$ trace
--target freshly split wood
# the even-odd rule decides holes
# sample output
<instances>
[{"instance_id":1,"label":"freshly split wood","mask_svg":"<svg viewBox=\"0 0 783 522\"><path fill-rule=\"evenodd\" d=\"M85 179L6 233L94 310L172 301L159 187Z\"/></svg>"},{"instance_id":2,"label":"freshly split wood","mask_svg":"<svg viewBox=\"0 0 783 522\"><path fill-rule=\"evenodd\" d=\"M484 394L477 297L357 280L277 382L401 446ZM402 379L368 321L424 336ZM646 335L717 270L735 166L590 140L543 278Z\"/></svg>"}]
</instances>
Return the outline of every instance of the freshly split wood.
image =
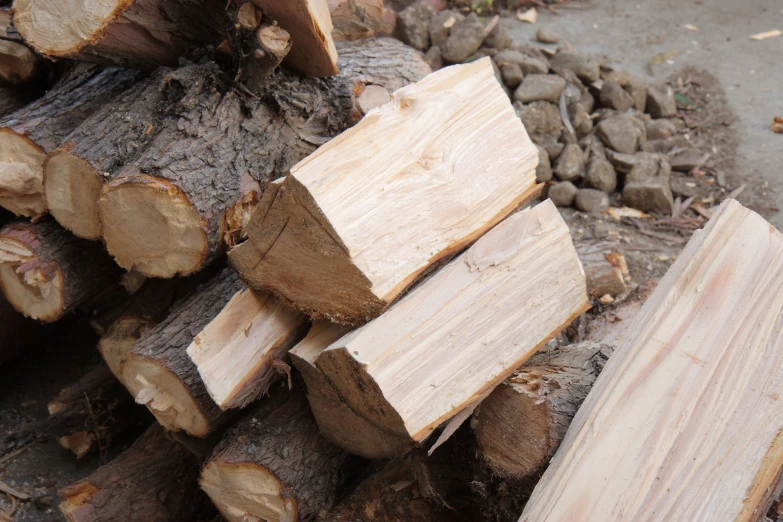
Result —
<instances>
[{"instance_id":1,"label":"freshly split wood","mask_svg":"<svg viewBox=\"0 0 783 522\"><path fill-rule=\"evenodd\" d=\"M113 175L99 202L102 232L109 250L121 266L155 277L171 277L196 272L235 242L268 183L286 173L296 163L314 151L316 147L354 123L359 118L363 92L370 83L375 89L394 88L423 77L430 69L413 49L391 39L369 43L360 51L344 53L344 74L327 80L309 79L282 69L264 82L265 91L253 98L244 91L231 89L229 79L223 78L197 95L187 98L166 122L140 156Z\"/></svg>"},{"instance_id":2,"label":"freshly split wood","mask_svg":"<svg viewBox=\"0 0 783 522\"><path fill-rule=\"evenodd\" d=\"M561 446L527 504L520 520L528 522L650 520L757 520L767 509L783 466L783 411L778 404L783 391L780 369L783 364L783 237L766 220L731 199L723 203L702 231L697 231L641 310L628 337L610 359L571 424Z\"/></svg>"},{"instance_id":3,"label":"freshly split wood","mask_svg":"<svg viewBox=\"0 0 783 522\"><path fill-rule=\"evenodd\" d=\"M329 443L319 434L317 426L308 408L301 382L296 382L292 393L285 389L277 390L270 398L260 401L250 408L243 420L234 425L224 437L204 465L200 480L201 487L210 497L225 519L231 522L263 521L274 522L291 522L299 520L311 520L331 507L340 478L340 470L346 453Z\"/></svg>"},{"instance_id":4,"label":"freshly split wood","mask_svg":"<svg viewBox=\"0 0 783 522\"><path fill-rule=\"evenodd\" d=\"M224 269L220 274L197 289L193 294L177 303L166 319L148 332L136 343L121 365L122 381L139 404L144 404L168 431L184 431L196 437L205 437L220 426L227 418L209 396L196 367L188 356L186 350L200 331L214 319L237 292L244 287L232 270Z\"/></svg>"},{"instance_id":5,"label":"freshly split wood","mask_svg":"<svg viewBox=\"0 0 783 522\"><path fill-rule=\"evenodd\" d=\"M463 412L469 412L500 383L550 339L589 307L584 276L566 225L550 200L512 216L487 233L469 249L412 291L380 317L334 342L315 358L315 364L351 411L379 429L407 443L407 449L427 438L438 426ZM359 438L343 445L346 450L360 454L376 442ZM386 458L401 453L397 447L387 449ZM331 441L348 435L344 433L327 435ZM325 433L334 428L322 424L320 428ZM310 400L319 398L311 393Z\"/></svg>"},{"instance_id":6,"label":"freshly split wood","mask_svg":"<svg viewBox=\"0 0 783 522\"><path fill-rule=\"evenodd\" d=\"M53 219L46 219L35 224L20 221L8 225L0 231L0 286L7 300L22 314L43 322L53 322L94 296L118 284L122 271L105 252L101 245L76 238L61 227Z\"/></svg>"},{"instance_id":7,"label":"freshly split wood","mask_svg":"<svg viewBox=\"0 0 783 522\"><path fill-rule=\"evenodd\" d=\"M14 23L24 39L39 52L46 56L150 68L162 65L173 65L193 47L202 47L216 44L226 25L226 4L221 0L16 0L14 4Z\"/></svg>"},{"instance_id":8,"label":"freshly split wood","mask_svg":"<svg viewBox=\"0 0 783 522\"><path fill-rule=\"evenodd\" d=\"M284 361L286 354L290 348L304 337L308 328L306 316L287 307L272 294L245 289L236 293L223 309L195 338L187 349L187 353L197 368L203 382L215 403L223 410L245 406L266 394L272 384L287 374L290 381L290 368Z\"/></svg>"},{"instance_id":9,"label":"freshly split wood","mask_svg":"<svg viewBox=\"0 0 783 522\"><path fill-rule=\"evenodd\" d=\"M482 59L470 64L446 68L394 93L389 103L369 112L359 124L337 137L294 167L280 189L269 212L255 215L248 226L248 239L229 253L231 262L251 287L272 291L310 315L347 323L363 323L379 315L420 276L463 249L538 192L534 171L538 160L536 150L495 77L490 59Z\"/></svg>"},{"instance_id":10,"label":"freshly split wood","mask_svg":"<svg viewBox=\"0 0 783 522\"><path fill-rule=\"evenodd\" d=\"M48 92L43 97L0 120L0 205L20 216L37 217L47 212L43 190L43 164L46 154L60 145L63 139L88 117L119 93L131 85L139 76L138 72L114 67L104 68L98 66L81 64L76 66Z\"/></svg>"}]
</instances>

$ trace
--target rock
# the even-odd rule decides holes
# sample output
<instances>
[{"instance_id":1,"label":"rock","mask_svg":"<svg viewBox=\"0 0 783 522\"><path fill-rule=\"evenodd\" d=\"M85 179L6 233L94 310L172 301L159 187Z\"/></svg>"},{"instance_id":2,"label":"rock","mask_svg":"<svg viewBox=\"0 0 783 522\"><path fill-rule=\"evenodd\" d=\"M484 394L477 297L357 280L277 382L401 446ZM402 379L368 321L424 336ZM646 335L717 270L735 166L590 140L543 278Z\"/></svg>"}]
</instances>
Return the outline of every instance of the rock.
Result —
<instances>
[{"instance_id":1,"label":"rock","mask_svg":"<svg viewBox=\"0 0 783 522\"><path fill-rule=\"evenodd\" d=\"M607 147L615 151L628 154L636 152L640 141L640 135L638 127L633 118L626 116L618 115L600 121L596 127L596 134Z\"/></svg>"},{"instance_id":2,"label":"rock","mask_svg":"<svg viewBox=\"0 0 783 522\"><path fill-rule=\"evenodd\" d=\"M552 142L542 146L546 149L551 161L557 160L560 156L565 147L565 144L560 142Z\"/></svg>"},{"instance_id":3,"label":"rock","mask_svg":"<svg viewBox=\"0 0 783 522\"><path fill-rule=\"evenodd\" d=\"M557 142L563 129L563 125L558 106L550 102L538 101L525 105L520 102L515 102L514 106L518 113L531 139L534 143L544 145ZM553 159L552 151L548 149Z\"/></svg>"},{"instance_id":4,"label":"rock","mask_svg":"<svg viewBox=\"0 0 783 522\"><path fill-rule=\"evenodd\" d=\"M677 115L677 110L676 103L672 89L668 86L650 86L647 90L647 98L646 111L654 118L667 118Z\"/></svg>"},{"instance_id":5,"label":"rock","mask_svg":"<svg viewBox=\"0 0 783 522\"><path fill-rule=\"evenodd\" d=\"M425 62L429 65L433 72L443 67L443 61L441 53L441 50L439 46L433 46L425 53L424 58Z\"/></svg>"},{"instance_id":6,"label":"rock","mask_svg":"<svg viewBox=\"0 0 783 522\"><path fill-rule=\"evenodd\" d=\"M579 102L582 96L582 91L579 86L574 83L570 81L566 81L566 86L563 93L565 100L566 106ZM578 82L578 79L574 78L574 80Z\"/></svg>"},{"instance_id":7,"label":"rock","mask_svg":"<svg viewBox=\"0 0 783 522\"><path fill-rule=\"evenodd\" d=\"M693 144L684 136L680 135L676 135L669 138L661 140L652 140L648 141L641 146L641 151L658 154L668 154L673 150L682 148L687 149L693 148Z\"/></svg>"},{"instance_id":8,"label":"rock","mask_svg":"<svg viewBox=\"0 0 783 522\"><path fill-rule=\"evenodd\" d=\"M560 51L554 57L551 62L552 68L561 68L573 71L580 80L587 82L594 82L599 79L600 71L598 62L593 58L574 51Z\"/></svg>"},{"instance_id":9,"label":"rock","mask_svg":"<svg viewBox=\"0 0 783 522\"><path fill-rule=\"evenodd\" d=\"M432 45L440 46L444 44L448 38L451 28L457 23L463 21L465 17L461 13L448 9L440 12L431 19L428 25L429 34Z\"/></svg>"},{"instance_id":10,"label":"rock","mask_svg":"<svg viewBox=\"0 0 783 522\"><path fill-rule=\"evenodd\" d=\"M572 183L568 181L561 181L550 187L548 192L548 196L557 207L568 207L573 205L576 195L579 189Z\"/></svg>"},{"instance_id":11,"label":"rock","mask_svg":"<svg viewBox=\"0 0 783 522\"><path fill-rule=\"evenodd\" d=\"M618 83L614 81L604 81L600 94L599 100L602 106L621 111L625 111L635 106L635 99Z\"/></svg>"},{"instance_id":12,"label":"rock","mask_svg":"<svg viewBox=\"0 0 783 522\"><path fill-rule=\"evenodd\" d=\"M609 197L604 191L588 188L583 188L578 190L575 199L575 205L578 210L585 212L595 213L605 211L609 206Z\"/></svg>"},{"instance_id":13,"label":"rock","mask_svg":"<svg viewBox=\"0 0 783 522\"><path fill-rule=\"evenodd\" d=\"M623 198L626 205L644 212L650 212L670 216L673 210L673 197L668 181L662 177L657 177L649 179L627 182L623 190Z\"/></svg>"},{"instance_id":14,"label":"rock","mask_svg":"<svg viewBox=\"0 0 783 522\"><path fill-rule=\"evenodd\" d=\"M553 176L549 154L545 148L539 145L537 145L539 161L536 171L536 181L539 183L543 183L551 180Z\"/></svg>"},{"instance_id":15,"label":"rock","mask_svg":"<svg viewBox=\"0 0 783 522\"><path fill-rule=\"evenodd\" d=\"M429 24L437 12L429 4L422 2L414 2L397 14L397 22L395 33L398 38L405 43L419 50L424 51L430 47Z\"/></svg>"},{"instance_id":16,"label":"rock","mask_svg":"<svg viewBox=\"0 0 783 522\"><path fill-rule=\"evenodd\" d=\"M525 76L521 84L514 93L514 99L521 102L526 103L537 101L546 101L557 102L562 94L566 84L565 80L559 76L555 75L548 75L532 74Z\"/></svg>"},{"instance_id":17,"label":"rock","mask_svg":"<svg viewBox=\"0 0 783 522\"><path fill-rule=\"evenodd\" d=\"M691 148L680 152L670 158L670 165L673 170L687 173L702 165L706 159L704 154L697 149Z\"/></svg>"},{"instance_id":18,"label":"rock","mask_svg":"<svg viewBox=\"0 0 783 522\"><path fill-rule=\"evenodd\" d=\"M499 65L505 85L512 89L514 89L520 85L524 78L524 74L518 64L508 62L504 62L500 65Z\"/></svg>"},{"instance_id":19,"label":"rock","mask_svg":"<svg viewBox=\"0 0 783 522\"><path fill-rule=\"evenodd\" d=\"M676 134L677 128L673 121L669 119L655 119L647 123L646 128L647 136L648 140L664 140L669 138Z\"/></svg>"},{"instance_id":20,"label":"rock","mask_svg":"<svg viewBox=\"0 0 783 522\"><path fill-rule=\"evenodd\" d=\"M542 26L537 30L536 34L536 38L539 42L543 43L552 44L560 42L560 36L551 28L546 26Z\"/></svg>"},{"instance_id":21,"label":"rock","mask_svg":"<svg viewBox=\"0 0 783 522\"><path fill-rule=\"evenodd\" d=\"M578 145L574 144L566 145L556 162L554 169L554 173L557 178L563 181L572 181L580 179L583 173L586 159L582 150Z\"/></svg>"},{"instance_id":22,"label":"rock","mask_svg":"<svg viewBox=\"0 0 783 522\"><path fill-rule=\"evenodd\" d=\"M585 151L585 155L589 157L596 155L604 159L607 159L607 154L605 146L601 141L594 133L590 133L578 142L579 146Z\"/></svg>"},{"instance_id":23,"label":"rock","mask_svg":"<svg viewBox=\"0 0 783 522\"><path fill-rule=\"evenodd\" d=\"M480 48L484 38L484 24L480 21L475 13L470 13L465 19L454 24L451 29L446 42L441 45L441 50L443 58L445 62L454 64L463 62Z\"/></svg>"},{"instance_id":24,"label":"rock","mask_svg":"<svg viewBox=\"0 0 783 522\"><path fill-rule=\"evenodd\" d=\"M499 21L483 41L483 46L493 48L501 51L510 48L513 43L512 39L508 34L503 24Z\"/></svg>"},{"instance_id":25,"label":"rock","mask_svg":"<svg viewBox=\"0 0 783 522\"><path fill-rule=\"evenodd\" d=\"M644 83L635 79L631 84L624 87L634 100L634 106L638 111L643 112L645 111L647 100L647 89Z\"/></svg>"},{"instance_id":26,"label":"rock","mask_svg":"<svg viewBox=\"0 0 783 522\"><path fill-rule=\"evenodd\" d=\"M585 187L599 190L609 194L613 193L617 185L617 175L613 166L608 160L599 155L593 154L589 159L584 185Z\"/></svg>"},{"instance_id":27,"label":"rock","mask_svg":"<svg viewBox=\"0 0 783 522\"><path fill-rule=\"evenodd\" d=\"M615 82L619 84L624 87L626 87L632 84L634 80L633 75L627 71L607 70L601 70L600 77L604 82L608 81Z\"/></svg>"},{"instance_id":28,"label":"rock","mask_svg":"<svg viewBox=\"0 0 783 522\"><path fill-rule=\"evenodd\" d=\"M585 110L589 113L592 113L595 107L595 99L588 89L584 89L581 94L580 98L579 103L584 106Z\"/></svg>"},{"instance_id":29,"label":"rock","mask_svg":"<svg viewBox=\"0 0 783 522\"><path fill-rule=\"evenodd\" d=\"M568 106L568 114L572 125L576 133L578 139L582 139L592 131L593 127L593 122L584 106L580 103L573 103Z\"/></svg>"},{"instance_id":30,"label":"rock","mask_svg":"<svg viewBox=\"0 0 783 522\"><path fill-rule=\"evenodd\" d=\"M524 74L547 74L549 70L548 63L538 58L527 56L518 50L512 49L507 49L499 52L494 56L495 61L500 65L505 62L513 63L519 66Z\"/></svg>"},{"instance_id":31,"label":"rock","mask_svg":"<svg viewBox=\"0 0 783 522\"><path fill-rule=\"evenodd\" d=\"M670 185L673 195L687 198L697 196L698 190L697 184L685 178L677 177L670 180Z\"/></svg>"},{"instance_id":32,"label":"rock","mask_svg":"<svg viewBox=\"0 0 783 522\"><path fill-rule=\"evenodd\" d=\"M663 156L650 154L639 154L635 163L626 176L626 183L636 181L644 181L655 178L660 178L665 179L667 183L671 180L671 167Z\"/></svg>"}]
</instances>

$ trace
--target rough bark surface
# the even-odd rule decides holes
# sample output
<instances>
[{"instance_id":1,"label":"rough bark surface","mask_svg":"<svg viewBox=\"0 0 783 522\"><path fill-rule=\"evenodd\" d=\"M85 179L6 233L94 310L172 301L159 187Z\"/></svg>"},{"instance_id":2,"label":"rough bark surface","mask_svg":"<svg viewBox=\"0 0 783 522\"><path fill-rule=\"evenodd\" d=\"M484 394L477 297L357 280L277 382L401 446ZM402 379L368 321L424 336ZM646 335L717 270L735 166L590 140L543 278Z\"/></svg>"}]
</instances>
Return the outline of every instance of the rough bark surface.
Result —
<instances>
[{"instance_id":1,"label":"rough bark surface","mask_svg":"<svg viewBox=\"0 0 783 522\"><path fill-rule=\"evenodd\" d=\"M138 403L144 403L167 429L173 431L183 430L194 436L203 437L218 428L220 424L228 418L211 399L199 375L196 367L188 356L186 350L196 336L210 321L214 319L235 293L245 287L231 269L225 269L211 281L201 286L189 297L177 304L165 320L147 333L136 343L132 352L122 365L122 379Z\"/></svg>"},{"instance_id":2,"label":"rough bark surface","mask_svg":"<svg viewBox=\"0 0 783 522\"><path fill-rule=\"evenodd\" d=\"M114 522L118 521L139 522L180 522L194 516L199 506L194 500L197 490L198 460L182 446L166 437L165 431L159 425L153 425L127 450L108 464L100 468L84 480L61 489L58 494L61 499L60 510L69 522Z\"/></svg>"},{"instance_id":3,"label":"rough bark surface","mask_svg":"<svg viewBox=\"0 0 783 522\"><path fill-rule=\"evenodd\" d=\"M36 223L18 222L5 226L0 233L0 286L9 302L21 313L44 322L55 321L89 299L111 288L118 283L122 270L113 262L100 245L77 238L66 231L53 220L47 219ZM17 247L27 249L29 253L19 254Z\"/></svg>"},{"instance_id":4,"label":"rough bark surface","mask_svg":"<svg viewBox=\"0 0 783 522\"><path fill-rule=\"evenodd\" d=\"M233 470L252 469L279 482L279 499L295 514L293 520L311 520L320 512L328 510L332 503L340 477L339 471L346 454L320 436L314 419L309 410L301 382L295 382L295 391L279 390L268 400L262 400L250 410L245 418L232 427L214 451L202 471L201 485L229 520L254 520L255 518L242 519L238 512L243 512L252 517L262 517L262 513L247 512L248 506L234 504L235 497L213 481L213 471L220 469L227 477Z\"/></svg>"},{"instance_id":5,"label":"rough bark surface","mask_svg":"<svg viewBox=\"0 0 783 522\"><path fill-rule=\"evenodd\" d=\"M225 3L220 0L131 0L104 2L100 5L106 13L88 12L89 7L95 9L94 3L75 3L66 13L60 13L59 2L49 2L38 0L17 0L14 5L16 26L24 38L43 55L104 63L151 68L161 65L172 65L192 48L215 44L226 23ZM56 25L51 24L54 17Z\"/></svg>"}]
</instances>

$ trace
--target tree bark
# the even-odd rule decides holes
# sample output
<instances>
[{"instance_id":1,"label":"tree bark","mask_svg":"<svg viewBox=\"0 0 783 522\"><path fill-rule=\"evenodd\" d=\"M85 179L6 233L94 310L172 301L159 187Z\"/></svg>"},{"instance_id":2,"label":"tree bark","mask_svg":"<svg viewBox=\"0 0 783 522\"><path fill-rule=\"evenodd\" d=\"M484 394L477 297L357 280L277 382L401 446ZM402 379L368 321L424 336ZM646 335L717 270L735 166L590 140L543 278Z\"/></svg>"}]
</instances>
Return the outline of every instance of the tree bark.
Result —
<instances>
[{"instance_id":1,"label":"tree bark","mask_svg":"<svg viewBox=\"0 0 783 522\"><path fill-rule=\"evenodd\" d=\"M65 6L58 0L17 0L14 5L15 23L23 38L39 52L46 56L146 68L152 68L162 65L173 65L192 48L215 45L226 24L225 2L218 0L113 0L97 3L76 2Z\"/></svg>"},{"instance_id":2,"label":"tree bark","mask_svg":"<svg viewBox=\"0 0 783 522\"><path fill-rule=\"evenodd\" d=\"M15 86L0 81L0 118L18 110L34 100L37 96L41 94L37 88L30 89L25 87Z\"/></svg>"},{"instance_id":3,"label":"tree bark","mask_svg":"<svg viewBox=\"0 0 783 522\"><path fill-rule=\"evenodd\" d=\"M177 119L184 106L189 107L191 100L214 87L221 74L217 64L212 62L201 65L189 64L177 69L160 68L150 77L132 86L95 112L59 143L59 147L48 155L43 165L44 186L47 206L59 223L79 237L87 239L101 239L102 232L97 203L105 184L121 169L140 155L170 119Z\"/></svg>"},{"instance_id":4,"label":"tree bark","mask_svg":"<svg viewBox=\"0 0 783 522\"><path fill-rule=\"evenodd\" d=\"M108 464L102 467L82 481L65 487L58 492L61 502L59 507L68 522L114 522L118 521L139 522L181 522L195 515L200 504L193 499L198 494L197 487L198 460L183 447L168 438L161 426L153 425L127 450Z\"/></svg>"},{"instance_id":5,"label":"tree bark","mask_svg":"<svg viewBox=\"0 0 783 522\"><path fill-rule=\"evenodd\" d=\"M268 400L260 401L248 412L245 418L230 429L204 466L200 481L202 489L208 494L225 518L231 522L243 522L249 520L283 521L310 520L331 507L340 477L339 472L346 454L322 438L307 405L301 383L296 383L294 391L278 390Z\"/></svg>"},{"instance_id":6,"label":"tree bark","mask_svg":"<svg viewBox=\"0 0 783 522\"><path fill-rule=\"evenodd\" d=\"M145 404L162 425L170 431L184 431L196 437L205 437L228 419L211 399L199 375L196 367L188 356L186 350L203 328L216 317L237 291L245 287L231 269L224 269L217 277L197 289L192 295L175 305L168 317L136 342L132 351L121 366L122 380L138 403Z\"/></svg>"},{"instance_id":7,"label":"tree bark","mask_svg":"<svg viewBox=\"0 0 783 522\"><path fill-rule=\"evenodd\" d=\"M155 277L168 277L196 272L234 243L236 233L244 228L252 211L269 182L287 173L292 166L314 151L316 147L354 123L361 114L361 93L367 84L394 89L427 72L428 68L416 51L390 39L367 44L368 49L344 53L345 73L330 80L306 79L281 69L264 82L256 99L243 91L229 89L226 78L219 79L215 87L187 100L167 122L140 157L117 173L104 189L99 205L104 237L109 250L121 266Z\"/></svg>"},{"instance_id":8,"label":"tree bark","mask_svg":"<svg viewBox=\"0 0 783 522\"><path fill-rule=\"evenodd\" d=\"M43 191L43 162L46 154L60 144L64 138L89 116L114 97L132 84L139 76L138 72L113 67L103 69L96 66L79 65L75 67L46 94L37 100L0 120L0 205L21 216L37 217L47 212Z\"/></svg>"},{"instance_id":9,"label":"tree bark","mask_svg":"<svg viewBox=\"0 0 783 522\"><path fill-rule=\"evenodd\" d=\"M100 245L76 238L60 227L54 220L47 219L35 224L18 222L6 226L0 232L0 287L8 300L20 313L43 322L54 322L89 299L116 286L123 272L111 259Z\"/></svg>"}]
</instances>

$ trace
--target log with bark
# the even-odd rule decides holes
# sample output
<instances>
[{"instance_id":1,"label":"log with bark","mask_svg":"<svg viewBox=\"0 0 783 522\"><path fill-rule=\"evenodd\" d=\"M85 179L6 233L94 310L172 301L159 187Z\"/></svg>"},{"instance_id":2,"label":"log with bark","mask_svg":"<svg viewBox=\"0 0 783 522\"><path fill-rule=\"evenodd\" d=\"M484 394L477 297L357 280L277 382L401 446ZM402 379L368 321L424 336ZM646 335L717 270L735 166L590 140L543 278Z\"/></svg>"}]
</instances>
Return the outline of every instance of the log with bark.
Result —
<instances>
[{"instance_id":1,"label":"log with bark","mask_svg":"<svg viewBox=\"0 0 783 522\"><path fill-rule=\"evenodd\" d=\"M723 203L703 230L696 232L639 313L628 336L608 362L570 426L562 444L526 506L520 521L553 521L676 520L755 520L766 513L783 467L783 411L778 405L783 389L780 371L783 355L783 237L768 222L732 199Z\"/></svg>"},{"instance_id":2,"label":"log with bark","mask_svg":"<svg viewBox=\"0 0 783 522\"><path fill-rule=\"evenodd\" d=\"M396 23L396 13L391 9L385 8L383 0L329 0L329 5L333 27L331 35L335 41L354 40L376 36L392 34Z\"/></svg>"},{"instance_id":3,"label":"log with bark","mask_svg":"<svg viewBox=\"0 0 783 522\"><path fill-rule=\"evenodd\" d=\"M61 501L58 507L68 522L114 522L118 521L137 522L181 522L195 516L200 504L193 499L198 493L197 481L199 462L189 451L167 437L164 430L155 423L125 452L81 481L65 487L58 492Z\"/></svg>"},{"instance_id":4,"label":"log with bark","mask_svg":"<svg viewBox=\"0 0 783 522\"><path fill-rule=\"evenodd\" d=\"M282 62L290 51L292 44L290 34L273 20L265 19L261 10L252 3L248 1L230 14L233 24L233 29L228 33L229 39L225 41L237 67L236 79L251 88L264 82Z\"/></svg>"},{"instance_id":5,"label":"log with bark","mask_svg":"<svg viewBox=\"0 0 783 522\"><path fill-rule=\"evenodd\" d=\"M251 0L262 11L265 17L275 21L290 34L292 46L285 60L286 65L299 72L308 76L332 76L340 73L337 50L331 36L332 24L327 0L290 0L283 2L276 0Z\"/></svg>"},{"instance_id":6,"label":"log with bark","mask_svg":"<svg viewBox=\"0 0 783 522\"><path fill-rule=\"evenodd\" d=\"M232 245L269 182L287 173L294 164L314 151L316 147L355 122L370 84L376 89L395 88L423 77L430 69L414 50L391 38L353 45L340 59L345 65L343 74L327 80L305 79L284 70L279 71L264 82L260 97L250 97L245 92L229 89L228 79L223 77L201 95L192 97L159 132L141 156L116 174L104 190L99 205L104 238L108 248L120 265L156 277L169 277L196 272L210 260L221 254L226 244Z\"/></svg>"},{"instance_id":7,"label":"log with bark","mask_svg":"<svg viewBox=\"0 0 783 522\"><path fill-rule=\"evenodd\" d=\"M39 52L45 56L149 68L164 65L173 65L192 48L216 44L226 25L226 3L220 0L111 0L105 1L17 0L14 5L14 22L22 37Z\"/></svg>"},{"instance_id":8,"label":"log with bark","mask_svg":"<svg viewBox=\"0 0 783 522\"><path fill-rule=\"evenodd\" d=\"M282 521L311 520L331 507L340 478L340 470L346 454L321 437L316 424L308 408L301 382L297 382L292 393L285 389L276 390L270 398L257 402L243 419L230 429L204 466L201 475L200 484L228 522L263 521L275 522Z\"/></svg>"},{"instance_id":9,"label":"log with bark","mask_svg":"<svg viewBox=\"0 0 783 522\"><path fill-rule=\"evenodd\" d=\"M121 169L140 155L159 132L166 121L178 117L178 111L188 110L194 99L213 88L221 72L215 63L185 65L177 69L160 68L150 77L133 85L92 115L61 141L58 148L48 154L43 165L43 186L49 211L60 224L78 236L87 239L101 239L102 232L97 203L104 185Z\"/></svg>"},{"instance_id":10,"label":"log with bark","mask_svg":"<svg viewBox=\"0 0 783 522\"><path fill-rule=\"evenodd\" d=\"M325 317L338 322L360 324L378 316L420 276L469 245L523 203L538 193L534 172L537 161L535 148L495 77L490 59L482 59L470 64L443 69L412 85L395 92L390 102L371 112L358 124L295 166L281 187L270 210L248 225L248 240L229 252L232 264L251 287L274 292L314 318Z\"/></svg>"},{"instance_id":11,"label":"log with bark","mask_svg":"<svg viewBox=\"0 0 783 522\"><path fill-rule=\"evenodd\" d=\"M656 285L651 281L638 287L621 301L616 301L601 314L611 320L595 318L596 324L582 341L564 346L548 348L538 353L493 391L481 404L471 422L478 446L478 453L498 477L519 480L530 479L541 473L560 445L572 420L610 356L627 335L629 326Z\"/></svg>"},{"instance_id":12,"label":"log with bark","mask_svg":"<svg viewBox=\"0 0 783 522\"><path fill-rule=\"evenodd\" d=\"M0 7L0 79L12 84L22 84L33 80L41 75L46 68L44 60L24 44L21 37L13 24L12 12L10 7Z\"/></svg>"},{"instance_id":13,"label":"log with bark","mask_svg":"<svg viewBox=\"0 0 783 522\"><path fill-rule=\"evenodd\" d=\"M20 221L8 225L0 231L0 287L7 299L20 313L43 322L54 322L91 298L113 288L119 281L122 271L106 253L100 244L90 242L74 237L51 219L46 219L35 224Z\"/></svg>"},{"instance_id":14,"label":"log with bark","mask_svg":"<svg viewBox=\"0 0 783 522\"><path fill-rule=\"evenodd\" d=\"M407 442L408 449L423 441L441 424L451 420L445 436L456 428L493 389L540 348L589 307L584 277L566 225L552 202L546 201L533 208L517 213L490 231L465 252L408 294L380 317L334 342L316 358L315 364L350 409L376 427ZM369 443L361 438L343 446L346 450L362 455ZM387 448L386 458L400 454L397 448Z\"/></svg>"},{"instance_id":15,"label":"log with bark","mask_svg":"<svg viewBox=\"0 0 783 522\"><path fill-rule=\"evenodd\" d=\"M211 399L199 375L196 367L188 356L186 350L193 340L220 312L235 294L244 287L232 270L224 269L218 276L198 288L193 294L176 304L167 318L148 332L137 342L121 366L122 381L139 404L144 404L168 431L184 431L196 437L204 437L219 427L228 418Z\"/></svg>"},{"instance_id":16,"label":"log with bark","mask_svg":"<svg viewBox=\"0 0 783 522\"><path fill-rule=\"evenodd\" d=\"M0 120L0 205L21 216L36 217L46 212L43 190L43 162L47 153L60 145L63 139L88 117L106 103L133 83L139 76L138 72L114 67L106 68L90 65L80 65L75 67L44 96Z\"/></svg>"},{"instance_id":17,"label":"log with bark","mask_svg":"<svg viewBox=\"0 0 783 522\"><path fill-rule=\"evenodd\" d=\"M213 400L222 410L244 407L267 393L272 384L286 375L290 378L290 367L285 363L287 351L305 336L308 326L306 316L287 307L272 294L246 289L238 292L209 324L197 335L187 349L187 353L197 368L203 382Z\"/></svg>"}]
</instances>

